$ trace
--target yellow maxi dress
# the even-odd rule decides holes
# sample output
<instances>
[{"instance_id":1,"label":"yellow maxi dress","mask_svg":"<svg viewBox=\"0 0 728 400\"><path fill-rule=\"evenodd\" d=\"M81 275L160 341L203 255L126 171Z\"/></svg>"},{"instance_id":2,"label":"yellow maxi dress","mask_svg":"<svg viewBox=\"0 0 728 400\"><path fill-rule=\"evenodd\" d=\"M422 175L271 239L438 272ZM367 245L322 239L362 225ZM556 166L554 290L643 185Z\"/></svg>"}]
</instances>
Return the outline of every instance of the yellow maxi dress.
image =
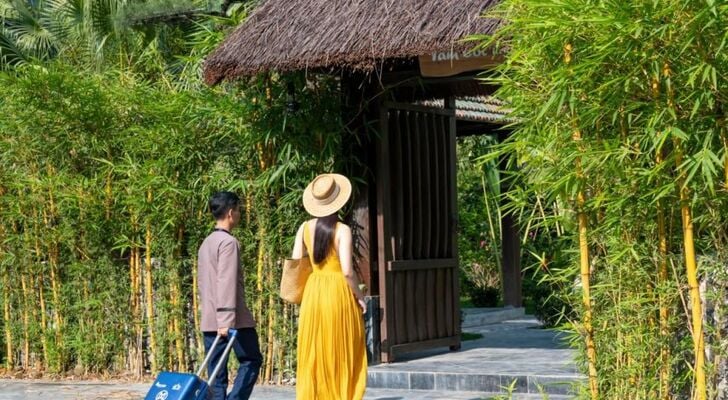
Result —
<instances>
[{"instance_id":1,"label":"yellow maxi dress","mask_svg":"<svg viewBox=\"0 0 728 400\"><path fill-rule=\"evenodd\" d=\"M306 222L304 229L304 240L314 271L309 277L303 294L299 317L297 356L298 360L296 387L296 399L301 400L359 400L363 397L366 385L367 371L367 363L362 312L343 274L336 250L333 245L323 263L315 264L313 260L313 239Z\"/></svg>"}]
</instances>

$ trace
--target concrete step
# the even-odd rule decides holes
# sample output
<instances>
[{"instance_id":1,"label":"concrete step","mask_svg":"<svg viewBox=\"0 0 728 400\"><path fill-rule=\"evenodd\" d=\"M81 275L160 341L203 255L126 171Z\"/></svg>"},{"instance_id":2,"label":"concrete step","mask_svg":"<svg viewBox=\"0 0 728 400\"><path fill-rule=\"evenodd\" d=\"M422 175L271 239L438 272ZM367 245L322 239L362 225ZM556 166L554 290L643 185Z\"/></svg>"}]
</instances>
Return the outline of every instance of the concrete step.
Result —
<instances>
[{"instance_id":1,"label":"concrete step","mask_svg":"<svg viewBox=\"0 0 728 400\"><path fill-rule=\"evenodd\" d=\"M547 375L537 375L515 374L510 375L448 372L371 371L368 374L368 382L367 387L388 389L451 392L473 392L497 394L507 393L510 386L512 393L519 395L529 395L538 397L544 394L551 396L556 395L567 396L574 392L573 388L582 378L576 374L570 376L562 375L551 376Z\"/></svg>"},{"instance_id":2,"label":"concrete step","mask_svg":"<svg viewBox=\"0 0 728 400\"><path fill-rule=\"evenodd\" d=\"M433 349L403 356L394 363L371 366L368 371L368 387L404 390L425 390L454 393L467 392L504 394L510 392L520 396L528 395L532 398L543 398L542 393L550 396L567 396L575 391L573 387L583 382L584 377L579 374L573 361L574 353L566 344L562 335L554 331L542 329L540 324L534 317L524 317L495 324L470 327L466 331L482 334L484 338L463 342L461 350Z\"/></svg>"},{"instance_id":3,"label":"concrete step","mask_svg":"<svg viewBox=\"0 0 728 400\"><path fill-rule=\"evenodd\" d=\"M525 313L525 309L521 307L506 307L502 308L466 308L462 309L464 316L462 324L463 329L480 326L499 323L524 317Z\"/></svg>"},{"instance_id":4,"label":"concrete step","mask_svg":"<svg viewBox=\"0 0 728 400\"><path fill-rule=\"evenodd\" d=\"M500 393L470 392L437 391L411 390L406 391L390 389L368 389L363 400L545 400L573 400L574 396L554 395L517 394L507 395Z\"/></svg>"}]
</instances>

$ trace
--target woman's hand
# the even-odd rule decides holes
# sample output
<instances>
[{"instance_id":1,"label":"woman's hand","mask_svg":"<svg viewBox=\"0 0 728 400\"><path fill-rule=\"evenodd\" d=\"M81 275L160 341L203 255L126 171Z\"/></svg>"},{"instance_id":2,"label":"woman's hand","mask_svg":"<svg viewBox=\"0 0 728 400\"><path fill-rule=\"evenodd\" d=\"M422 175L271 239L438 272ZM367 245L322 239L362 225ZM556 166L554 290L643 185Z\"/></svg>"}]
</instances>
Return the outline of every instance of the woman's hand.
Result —
<instances>
[{"instance_id":1,"label":"woman's hand","mask_svg":"<svg viewBox=\"0 0 728 400\"><path fill-rule=\"evenodd\" d=\"M359 305L362 309L362 313L365 313L366 311L366 304L364 300L360 298L357 298L357 301Z\"/></svg>"}]
</instances>

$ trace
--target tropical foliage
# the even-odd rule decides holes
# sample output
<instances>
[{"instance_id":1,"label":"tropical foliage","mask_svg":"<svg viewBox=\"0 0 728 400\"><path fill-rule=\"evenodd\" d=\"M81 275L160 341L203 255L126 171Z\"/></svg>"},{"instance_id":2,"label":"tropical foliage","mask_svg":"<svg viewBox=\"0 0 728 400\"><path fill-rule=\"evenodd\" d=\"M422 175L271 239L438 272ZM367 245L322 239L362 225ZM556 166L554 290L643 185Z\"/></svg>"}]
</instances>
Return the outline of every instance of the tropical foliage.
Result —
<instances>
[{"instance_id":1,"label":"tropical foliage","mask_svg":"<svg viewBox=\"0 0 728 400\"><path fill-rule=\"evenodd\" d=\"M170 91L163 85L148 84L132 73L115 72L91 75L54 63L41 67L25 68L1 78L5 90L0 106L2 192L0 212L2 242L3 352L6 367L21 367L28 371L132 372L136 375L164 368L187 370L199 357L195 261L197 246L213 226L205 207L208 196L217 189L232 189L241 194L245 202L244 224L237 233L244 247L246 285L259 325L266 355L265 380L283 379L292 367L292 348L293 308L282 304L276 294L281 259L290 251L290 237L302 217L298 198L306 182L319 170L333 168L333 155L337 151L338 102L326 79L312 79L306 87L301 77L293 76L304 108L297 114L286 113L287 86L272 76L241 91ZM309 109L325 110L323 119Z\"/></svg>"},{"instance_id":2,"label":"tropical foliage","mask_svg":"<svg viewBox=\"0 0 728 400\"><path fill-rule=\"evenodd\" d=\"M21 369L26 373L123 373L137 376L165 368L187 370L198 361L200 349L196 295L196 248L213 224L205 210L206 199L214 190L233 189L244 198L244 223L236 233L243 244L246 285L261 335L265 361L262 377L267 381L287 380L293 371L295 308L281 303L276 296L281 260L290 250L290 238L301 218L300 191L315 172L333 169L341 135L340 107L335 80L311 75L259 76L242 84L210 89L200 83L201 59L244 17L253 2L175 2L174 7L163 1L1 1L0 48L3 94L0 98L0 253L3 315L1 359L8 370ZM291 98L296 99L297 111L291 108Z\"/></svg>"},{"instance_id":3,"label":"tropical foliage","mask_svg":"<svg viewBox=\"0 0 728 400\"><path fill-rule=\"evenodd\" d=\"M668 1L504 0L492 15L509 22L496 36L482 41L483 46L505 46L509 52L507 60L490 79L502 86L497 95L510 102L517 120L510 141L485 159L507 156L521 172L517 178L523 193L512 195L522 214L538 216L536 223L528 223L530 233L571 241L565 252L541 254L542 268L564 299L577 310L577 317L570 320L575 345L582 350L583 370L589 377L585 397L619 399L709 398L715 396L716 363L726 350L715 337L714 326L704 326L700 286L721 285L708 273L728 266L728 134L725 123L727 115L728 32L725 28L728 9L724 1Z\"/></svg>"}]
</instances>

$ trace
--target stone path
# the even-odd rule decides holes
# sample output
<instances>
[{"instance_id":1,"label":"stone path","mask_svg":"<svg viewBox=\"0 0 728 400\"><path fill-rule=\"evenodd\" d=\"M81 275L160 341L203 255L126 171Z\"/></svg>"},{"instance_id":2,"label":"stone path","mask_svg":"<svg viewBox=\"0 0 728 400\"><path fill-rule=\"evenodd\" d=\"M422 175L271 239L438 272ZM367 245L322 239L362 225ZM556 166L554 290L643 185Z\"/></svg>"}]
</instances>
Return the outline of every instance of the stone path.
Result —
<instances>
[{"instance_id":1,"label":"stone path","mask_svg":"<svg viewBox=\"0 0 728 400\"><path fill-rule=\"evenodd\" d=\"M574 353L564 345L563 336L553 331L541 329L538 321L531 317L523 317L499 323L465 328L466 332L483 334L481 339L463 342L462 349L458 351L436 350L410 355L392 364L382 364L369 368L368 388L364 400L475 400L492 399L510 386L514 394L510 399L517 400L534 400L538 399L561 400L573 398L570 394L572 385L584 379L577 373L573 361ZM33 400L37 399L70 400L138 400L143 398L151 383L98 382L80 381L44 381L0 379L0 400ZM257 386L250 400L295 400L295 390L291 387Z\"/></svg>"},{"instance_id":2,"label":"stone path","mask_svg":"<svg viewBox=\"0 0 728 400\"><path fill-rule=\"evenodd\" d=\"M148 388L147 384L134 384L107 382L74 382L70 381L58 382L26 380L14 380L0 379L0 400L44 400L48 399L57 400L139 400L143 398ZM492 399L493 395L478 393L411 390L375 389L368 389L364 400L477 400ZM295 400L295 393L293 388L287 387L257 386L254 391L251 400ZM539 395L529 395L517 394L512 397L513 400L529 400L544 399ZM559 400L568 398L561 396L550 396L549 400Z\"/></svg>"},{"instance_id":3,"label":"stone path","mask_svg":"<svg viewBox=\"0 0 728 400\"><path fill-rule=\"evenodd\" d=\"M525 394L547 393L553 395L565 395L571 392L572 385L583 378L577 371L573 362L574 352L565 345L563 335L553 331L540 328L539 322L532 317L524 317L495 324L465 328L466 332L483 334L483 338L464 342L460 351L453 352L442 350L419 353L393 363L374 366L369 369L369 387L450 391L472 391L494 393L502 392L505 387L511 386L515 392Z\"/></svg>"}]
</instances>

